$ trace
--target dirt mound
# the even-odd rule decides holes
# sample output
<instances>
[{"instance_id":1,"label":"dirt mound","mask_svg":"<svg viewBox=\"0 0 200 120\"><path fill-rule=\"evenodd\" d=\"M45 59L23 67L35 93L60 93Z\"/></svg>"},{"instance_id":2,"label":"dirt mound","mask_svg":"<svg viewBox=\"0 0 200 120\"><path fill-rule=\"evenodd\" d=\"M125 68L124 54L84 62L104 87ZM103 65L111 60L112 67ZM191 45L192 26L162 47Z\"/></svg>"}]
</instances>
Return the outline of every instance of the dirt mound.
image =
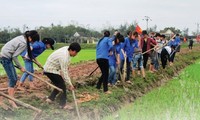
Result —
<instances>
[{"instance_id":1,"label":"dirt mound","mask_svg":"<svg viewBox=\"0 0 200 120\"><path fill-rule=\"evenodd\" d=\"M72 81L75 85L85 84L85 81L87 81L91 72L94 71L97 66L98 66L95 61L90 61L82 63L69 66L69 74ZM27 78L23 86L26 89L22 90L18 90L17 88L16 94L16 98L24 98L22 97L28 98L32 98L33 96L40 99L42 98L42 99L46 97L46 91L51 91L51 87L49 86L45 83L35 78L33 82L36 88L37 89L30 89L29 82ZM0 91L2 91L7 92L8 84L8 80L6 76L1 76L0 79ZM84 94L80 94L80 98L79 102L81 103L82 102L88 101L97 97L98 96L94 95L95 97L92 96L88 93L82 93ZM40 69L39 71L35 71L35 73L34 74L40 78L49 82L51 82L43 73ZM98 69L90 76L95 76L100 73L100 70ZM18 81L20 78L21 74L18 74ZM18 86L18 83L17 84Z\"/></svg>"}]
</instances>

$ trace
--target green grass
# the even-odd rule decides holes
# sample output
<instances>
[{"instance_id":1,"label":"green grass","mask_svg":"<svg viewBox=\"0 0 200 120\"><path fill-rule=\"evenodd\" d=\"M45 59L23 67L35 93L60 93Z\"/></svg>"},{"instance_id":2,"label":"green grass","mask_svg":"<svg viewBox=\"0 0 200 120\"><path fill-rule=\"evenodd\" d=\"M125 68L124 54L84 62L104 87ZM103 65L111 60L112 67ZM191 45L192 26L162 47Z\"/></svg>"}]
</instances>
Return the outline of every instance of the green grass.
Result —
<instances>
[{"instance_id":1,"label":"green grass","mask_svg":"<svg viewBox=\"0 0 200 120\"><path fill-rule=\"evenodd\" d=\"M72 64L81 62L91 60L95 60L96 56L96 50L94 49L84 49L80 51L77 56L76 56L71 59L71 62ZM37 58L39 62L43 65L44 65L48 57L53 51L51 50L47 50L45 51ZM0 65L0 76L3 75L5 75L5 72L2 65ZM21 57L20 56L18 57L20 62L22 65L23 67L24 65L24 63ZM39 68L35 65L34 64L35 69L37 69Z\"/></svg>"},{"instance_id":2,"label":"green grass","mask_svg":"<svg viewBox=\"0 0 200 120\"><path fill-rule=\"evenodd\" d=\"M78 53L78 55L72 58L71 61L72 63L76 63L90 60L95 60L96 58L96 50L94 49L84 49L79 52L81 53Z\"/></svg>"},{"instance_id":3,"label":"green grass","mask_svg":"<svg viewBox=\"0 0 200 120\"><path fill-rule=\"evenodd\" d=\"M147 94L141 98L137 99L134 103L125 107L119 111L114 115L112 115L104 119L105 120L159 120L200 120L200 92L199 88L200 84L199 78L200 78L199 70L200 66L200 60L194 64L189 66L181 72L180 76L177 77L170 81L164 86L156 89Z\"/></svg>"}]
</instances>

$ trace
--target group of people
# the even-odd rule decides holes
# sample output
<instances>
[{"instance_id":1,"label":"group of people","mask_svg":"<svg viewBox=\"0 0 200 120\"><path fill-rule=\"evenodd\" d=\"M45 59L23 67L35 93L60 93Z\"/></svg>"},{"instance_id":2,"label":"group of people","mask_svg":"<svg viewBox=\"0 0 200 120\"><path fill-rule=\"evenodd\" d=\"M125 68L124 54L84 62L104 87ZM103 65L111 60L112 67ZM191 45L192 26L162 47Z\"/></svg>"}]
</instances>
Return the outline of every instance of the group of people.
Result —
<instances>
[{"instance_id":1,"label":"group of people","mask_svg":"<svg viewBox=\"0 0 200 120\"><path fill-rule=\"evenodd\" d=\"M22 35L16 37L11 40L4 45L1 50L0 55L0 62L2 65L8 77L8 94L12 97L14 97L15 89L24 89L23 86L24 81L27 77L29 78L30 88L36 89L33 83L33 76L28 73L34 73L33 65L33 61L37 65L44 70L44 74L50 79L54 86L58 87L58 88L62 89L63 92L61 94L60 101L59 103L61 108L68 109L70 106L66 104L66 86L65 82L69 84L68 88L73 91L74 87L71 82L70 78L68 74L68 65L70 62L70 57L72 57L76 56L81 49L80 44L75 42L76 43L72 43L68 46L62 47L55 51L48 57L43 69L42 65L36 58L41 54L47 49L51 48L53 51L55 42L56 41L51 38L44 38L40 41L40 36L36 30L30 30L32 31L27 31ZM54 89L50 95L46 100L49 103L53 101L54 101L56 96L59 92L57 89ZM17 86L17 83L18 79L15 67L21 70L23 73L19 82ZM25 67L21 65L21 64L18 59L18 56L20 56L24 59ZM14 101L10 100L9 101L9 102L13 108L18 108L18 107ZM0 98L0 105L3 104L3 99L1 95Z\"/></svg>"},{"instance_id":2,"label":"group of people","mask_svg":"<svg viewBox=\"0 0 200 120\"><path fill-rule=\"evenodd\" d=\"M163 69L165 69L168 60L170 65L173 65L175 54L180 50L180 46L181 42L179 34L174 35L170 40L166 40L165 36L158 33L152 33L148 34L145 30L140 34L135 31L128 31L126 38L117 31L116 30L111 38L109 31L105 31L103 37L98 42L96 48L96 61L100 69L102 74L100 77L96 87L97 89L101 89L101 85L103 84L103 91L107 94L113 93L108 90L108 86L112 86L116 84L118 80L123 80L128 83L132 84L132 80L130 78L131 72L134 78L135 76L135 72L142 73L142 76L145 80L145 70L147 67L148 59L150 58L149 72L154 73L160 68L160 60Z\"/></svg>"},{"instance_id":3,"label":"group of people","mask_svg":"<svg viewBox=\"0 0 200 120\"><path fill-rule=\"evenodd\" d=\"M147 67L148 59L150 59L149 71L153 73L157 71L160 66L159 62L161 59L162 68L165 69L168 60L172 66L176 52L180 49L180 39L179 35L173 36L170 40L166 40L164 35L160 35L159 33L153 34L148 34L147 31L142 31L141 35L135 31L128 31L126 38L116 30L111 38L109 31L105 31L103 36L98 42L96 46L96 61L100 69L102 74L99 79L96 86L97 89L100 90L103 83L103 92L106 94L111 94L112 92L108 90L108 85L112 86L116 84L118 79L132 85L132 81L130 77L132 72L134 78L136 71L141 72L143 78L145 79L145 70ZM4 45L1 50L0 57L0 62L3 66L8 77L8 94L12 97L14 97L15 89L18 88L24 90L23 85L26 78L28 77L29 79L30 88L35 88L33 81L33 76L28 73L34 73L33 63L37 64L39 67L43 69L45 75L50 79L54 86L59 87L63 91L60 96L60 101L59 103L61 108L68 109L71 107L66 104L67 95L66 90L66 82L69 90L74 90L74 87L71 82L68 72L68 66L70 62L70 57L76 56L81 49L80 44L75 42L67 46L58 49L51 54L47 59L44 68L42 65L36 58L46 50L50 48L54 51L54 47L55 41L51 38L45 38L40 41L40 36L36 30L30 30L32 31L27 31L22 35L16 37L11 40ZM48 98L47 97L45 102L52 103L59 92L57 89L54 89ZM23 73L19 82L17 86L17 75L15 67L19 68ZM18 56L22 56L25 64L24 68L18 60ZM14 101L8 101L14 108L18 108ZM0 97L0 104L4 101L0 95ZM15 64L14 66L13 61Z\"/></svg>"}]
</instances>

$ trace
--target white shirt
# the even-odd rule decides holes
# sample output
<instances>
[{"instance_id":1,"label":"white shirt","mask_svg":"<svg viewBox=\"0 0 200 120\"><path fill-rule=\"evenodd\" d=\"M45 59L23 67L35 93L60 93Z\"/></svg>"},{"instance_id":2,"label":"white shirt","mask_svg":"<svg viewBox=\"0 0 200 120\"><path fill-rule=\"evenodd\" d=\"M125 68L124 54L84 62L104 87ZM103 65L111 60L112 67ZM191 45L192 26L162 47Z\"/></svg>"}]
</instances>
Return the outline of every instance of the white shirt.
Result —
<instances>
[{"instance_id":1,"label":"white shirt","mask_svg":"<svg viewBox=\"0 0 200 120\"><path fill-rule=\"evenodd\" d=\"M165 46L164 48L167 50L168 54L171 54L171 50L172 51L170 46Z\"/></svg>"},{"instance_id":2,"label":"white shirt","mask_svg":"<svg viewBox=\"0 0 200 120\"><path fill-rule=\"evenodd\" d=\"M66 47L63 47L53 52L48 58L44 66L44 71L50 73L61 75L65 81L69 83L71 85L72 85L71 82L68 72L68 66L70 62L70 57L68 49L68 46L64 46Z\"/></svg>"}]
</instances>

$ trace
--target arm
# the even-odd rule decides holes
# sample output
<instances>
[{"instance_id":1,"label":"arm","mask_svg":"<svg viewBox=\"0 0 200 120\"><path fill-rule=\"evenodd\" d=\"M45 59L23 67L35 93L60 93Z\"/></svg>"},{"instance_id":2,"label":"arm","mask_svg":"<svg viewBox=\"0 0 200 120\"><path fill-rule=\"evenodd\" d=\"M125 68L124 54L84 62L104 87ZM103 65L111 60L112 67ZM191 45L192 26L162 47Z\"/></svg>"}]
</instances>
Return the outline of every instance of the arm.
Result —
<instances>
[{"instance_id":1,"label":"arm","mask_svg":"<svg viewBox=\"0 0 200 120\"><path fill-rule=\"evenodd\" d=\"M109 52L113 49L111 48L113 48L112 39L108 39L108 43L109 49L108 48Z\"/></svg>"},{"instance_id":2,"label":"arm","mask_svg":"<svg viewBox=\"0 0 200 120\"><path fill-rule=\"evenodd\" d=\"M150 43L152 46L156 46L157 44L157 42L155 40L151 39Z\"/></svg>"},{"instance_id":3,"label":"arm","mask_svg":"<svg viewBox=\"0 0 200 120\"><path fill-rule=\"evenodd\" d=\"M25 70L20 63L17 57L26 49L26 48L25 44L24 46L20 46L17 48L12 56L12 58L15 64L20 68L23 73Z\"/></svg>"},{"instance_id":4,"label":"arm","mask_svg":"<svg viewBox=\"0 0 200 120\"><path fill-rule=\"evenodd\" d=\"M17 57L18 56L16 56L12 58L14 62L16 65L17 66L18 66L21 70L22 66L19 61Z\"/></svg>"},{"instance_id":5,"label":"arm","mask_svg":"<svg viewBox=\"0 0 200 120\"><path fill-rule=\"evenodd\" d=\"M41 66L43 65L35 58L31 60L40 68L45 69Z\"/></svg>"},{"instance_id":6,"label":"arm","mask_svg":"<svg viewBox=\"0 0 200 120\"><path fill-rule=\"evenodd\" d=\"M141 46L141 37L142 36L138 35L138 46L141 50L142 47Z\"/></svg>"},{"instance_id":7,"label":"arm","mask_svg":"<svg viewBox=\"0 0 200 120\"><path fill-rule=\"evenodd\" d=\"M66 81L69 85L71 89L70 90L74 89L73 84L72 86L71 80L68 73L68 66L69 60L67 59L67 55L66 57L60 59L59 62L61 67L61 71L60 71L62 78L63 76L64 81Z\"/></svg>"}]
</instances>

